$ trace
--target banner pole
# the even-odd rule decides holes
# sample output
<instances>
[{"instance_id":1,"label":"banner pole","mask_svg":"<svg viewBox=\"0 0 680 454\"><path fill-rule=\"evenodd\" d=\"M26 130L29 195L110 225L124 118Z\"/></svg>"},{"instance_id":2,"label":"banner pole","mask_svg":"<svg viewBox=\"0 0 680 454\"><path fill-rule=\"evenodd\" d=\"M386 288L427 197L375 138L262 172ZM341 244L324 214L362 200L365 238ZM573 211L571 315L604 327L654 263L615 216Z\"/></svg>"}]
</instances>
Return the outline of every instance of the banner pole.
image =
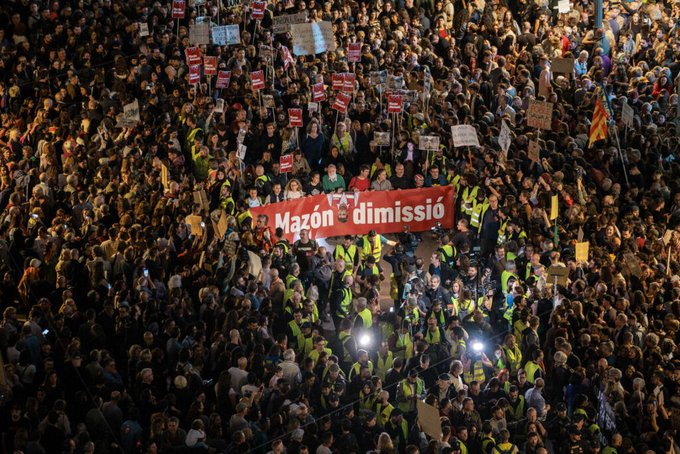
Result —
<instances>
[{"instance_id":1,"label":"banner pole","mask_svg":"<svg viewBox=\"0 0 680 454\"><path fill-rule=\"evenodd\" d=\"M616 140L622 167L623 167L624 175L626 181L626 185L629 187L630 186L626 167L626 164L619 140L618 133L618 129L616 125L613 126L615 138Z\"/></svg>"}]
</instances>

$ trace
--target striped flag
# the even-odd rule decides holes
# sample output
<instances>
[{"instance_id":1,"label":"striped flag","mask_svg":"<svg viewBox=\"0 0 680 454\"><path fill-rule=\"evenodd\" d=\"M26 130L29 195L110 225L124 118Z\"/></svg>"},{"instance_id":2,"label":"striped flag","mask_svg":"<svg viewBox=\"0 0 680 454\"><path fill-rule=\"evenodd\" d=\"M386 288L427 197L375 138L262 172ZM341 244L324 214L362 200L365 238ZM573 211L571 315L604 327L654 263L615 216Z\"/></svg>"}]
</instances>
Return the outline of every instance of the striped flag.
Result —
<instances>
[{"instance_id":1,"label":"striped flag","mask_svg":"<svg viewBox=\"0 0 680 454\"><path fill-rule=\"evenodd\" d=\"M596 102L590 130L589 147L595 142L599 140L606 139L608 135L607 121L609 117L602 96L598 96Z\"/></svg>"}]
</instances>

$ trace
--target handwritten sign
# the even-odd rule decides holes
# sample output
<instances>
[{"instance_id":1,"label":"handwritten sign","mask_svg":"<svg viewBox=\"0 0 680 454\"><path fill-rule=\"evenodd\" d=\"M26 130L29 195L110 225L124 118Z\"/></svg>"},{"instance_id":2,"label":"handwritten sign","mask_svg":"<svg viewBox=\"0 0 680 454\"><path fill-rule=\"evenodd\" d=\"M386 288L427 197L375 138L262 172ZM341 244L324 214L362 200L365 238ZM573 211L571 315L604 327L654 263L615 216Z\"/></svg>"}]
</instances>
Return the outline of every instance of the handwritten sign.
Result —
<instances>
[{"instance_id":1,"label":"handwritten sign","mask_svg":"<svg viewBox=\"0 0 680 454\"><path fill-rule=\"evenodd\" d=\"M559 14L568 14L571 10L571 4L569 0L559 0L557 5Z\"/></svg>"},{"instance_id":2,"label":"handwritten sign","mask_svg":"<svg viewBox=\"0 0 680 454\"><path fill-rule=\"evenodd\" d=\"M551 63L551 66L553 73L567 74L568 75L573 73L574 67L574 58L554 58Z\"/></svg>"},{"instance_id":3,"label":"handwritten sign","mask_svg":"<svg viewBox=\"0 0 680 454\"><path fill-rule=\"evenodd\" d=\"M334 51L336 48L336 43L332 28L332 23L327 21L309 23L299 24L290 24L293 41L293 53L296 55L314 55L328 51Z\"/></svg>"},{"instance_id":4,"label":"handwritten sign","mask_svg":"<svg viewBox=\"0 0 680 454\"><path fill-rule=\"evenodd\" d=\"M276 16L272 18L273 23L272 30L273 34L281 34L289 32L291 28L291 24L305 23L307 19L307 12L301 12L301 13Z\"/></svg>"},{"instance_id":5,"label":"handwritten sign","mask_svg":"<svg viewBox=\"0 0 680 454\"><path fill-rule=\"evenodd\" d=\"M202 23L200 24L196 24L190 25L189 30L189 40L190 44L195 45L206 45L210 44L210 28L208 23Z\"/></svg>"},{"instance_id":6,"label":"handwritten sign","mask_svg":"<svg viewBox=\"0 0 680 454\"><path fill-rule=\"evenodd\" d=\"M138 100L133 101L133 102L128 104L123 107L124 119L125 121L137 123L141 120L140 116L140 112Z\"/></svg>"},{"instance_id":7,"label":"handwritten sign","mask_svg":"<svg viewBox=\"0 0 680 454\"><path fill-rule=\"evenodd\" d=\"M589 242L577 242L575 245L575 259L577 263L587 263L589 258Z\"/></svg>"},{"instance_id":8,"label":"handwritten sign","mask_svg":"<svg viewBox=\"0 0 680 454\"><path fill-rule=\"evenodd\" d=\"M442 435L442 430L441 421L438 409L436 407L429 405L419 399L416 403L417 407L418 421L423 432L424 432L432 438L436 440L440 439Z\"/></svg>"},{"instance_id":9,"label":"handwritten sign","mask_svg":"<svg viewBox=\"0 0 680 454\"><path fill-rule=\"evenodd\" d=\"M218 71L218 75L215 87L219 89L228 87L230 82L231 75L231 71L227 71L222 70Z\"/></svg>"},{"instance_id":10,"label":"handwritten sign","mask_svg":"<svg viewBox=\"0 0 680 454\"><path fill-rule=\"evenodd\" d=\"M451 127L452 138L454 143L454 147L473 146L479 147L480 146L476 130L474 126L470 125L457 125Z\"/></svg>"},{"instance_id":11,"label":"handwritten sign","mask_svg":"<svg viewBox=\"0 0 680 454\"><path fill-rule=\"evenodd\" d=\"M216 75L217 73L217 57L215 56L204 56L204 75L209 76Z\"/></svg>"},{"instance_id":12,"label":"handwritten sign","mask_svg":"<svg viewBox=\"0 0 680 454\"><path fill-rule=\"evenodd\" d=\"M286 155L282 155L280 158L280 172L283 173L288 173L292 170L293 164L293 154L288 154Z\"/></svg>"},{"instance_id":13,"label":"handwritten sign","mask_svg":"<svg viewBox=\"0 0 680 454\"><path fill-rule=\"evenodd\" d=\"M502 151L505 159L507 159L508 151L511 144L511 133L510 129L504 119L501 125L501 129L499 135L498 141Z\"/></svg>"},{"instance_id":14,"label":"handwritten sign","mask_svg":"<svg viewBox=\"0 0 680 454\"><path fill-rule=\"evenodd\" d=\"M302 127L303 125L302 113L302 109L300 108L289 108L288 111L290 126L293 127Z\"/></svg>"},{"instance_id":15,"label":"handwritten sign","mask_svg":"<svg viewBox=\"0 0 680 454\"><path fill-rule=\"evenodd\" d=\"M231 24L233 25L216 26L212 28L212 35L213 43L217 45L236 45L240 44L241 40L240 35L240 30L238 24Z\"/></svg>"},{"instance_id":16,"label":"handwritten sign","mask_svg":"<svg viewBox=\"0 0 680 454\"><path fill-rule=\"evenodd\" d=\"M389 146L391 141L390 138L390 133L388 132L375 132L374 135L375 144L378 146Z\"/></svg>"},{"instance_id":17,"label":"handwritten sign","mask_svg":"<svg viewBox=\"0 0 680 454\"><path fill-rule=\"evenodd\" d=\"M622 104L622 120L626 126L632 128L634 125L634 110L627 102Z\"/></svg>"},{"instance_id":18,"label":"handwritten sign","mask_svg":"<svg viewBox=\"0 0 680 454\"><path fill-rule=\"evenodd\" d=\"M361 60L361 53L362 43L350 43L348 47L347 58L349 63L350 62L360 62Z\"/></svg>"},{"instance_id":19,"label":"handwritten sign","mask_svg":"<svg viewBox=\"0 0 680 454\"><path fill-rule=\"evenodd\" d=\"M395 114L401 113L402 109L403 99L401 95L396 95L392 94L388 96L388 113L397 113Z\"/></svg>"},{"instance_id":20,"label":"handwritten sign","mask_svg":"<svg viewBox=\"0 0 680 454\"><path fill-rule=\"evenodd\" d=\"M440 138L437 136L419 136L419 150L425 150L434 151L439 149L440 142Z\"/></svg>"},{"instance_id":21,"label":"handwritten sign","mask_svg":"<svg viewBox=\"0 0 680 454\"><path fill-rule=\"evenodd\" d=\"M139 24L139 35L140 37L144 37L149 36L150 32L149 33L149 28L148 23L144 22Z\"/></svg>"},{"instance_id":22,"label":"handwritten sign","mask_svg":"<svg viewBox=\"0 0 680 454\"><path fill-rule=\"evenodd\" d=\"M527 122L528 126L540 129L551 130L553 104L548 102L544 102L536 100L532 100L530 103L527 114Z\"/></svg>"},{"instance_id":23,"label":"handwritten sign","mask_svg":"<svg viewBox=\"0 0 680 454\"><path fill-rule=\"evenodd\" d=\"M540 147L537 141L530 140L528 146L528 158L532 161L538 163L540 158Z\"/></svg>"}]
</instances>

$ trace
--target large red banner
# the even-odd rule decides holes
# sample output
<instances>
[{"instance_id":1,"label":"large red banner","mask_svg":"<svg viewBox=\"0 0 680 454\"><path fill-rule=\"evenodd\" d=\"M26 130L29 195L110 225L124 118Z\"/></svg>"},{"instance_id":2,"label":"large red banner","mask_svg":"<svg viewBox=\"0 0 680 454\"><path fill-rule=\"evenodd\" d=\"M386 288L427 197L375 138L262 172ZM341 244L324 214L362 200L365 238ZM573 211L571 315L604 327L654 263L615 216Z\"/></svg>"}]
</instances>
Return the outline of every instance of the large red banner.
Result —
<instances>
[{"instance_id":1,"label":"large red banner","mask_svg":"<svg viewBox=\"0 0 680 454\"><path fill-rule=\"evenodd\" d=\"M270 204L266 206L250 209L254 219L261 215L267 215L269 227L282 228L285 238L292 241L299 237L300 230L307 229L313 238L321 238L348 235L363 235L372 229L379 233L394 233L403 231L404 226L409 226L412 231L426 231L439 223L445 228L449 229L454 227L454 190L451 186L416 189L333 194L310 196L299 199Z\"/></svg>"}]
</instances>

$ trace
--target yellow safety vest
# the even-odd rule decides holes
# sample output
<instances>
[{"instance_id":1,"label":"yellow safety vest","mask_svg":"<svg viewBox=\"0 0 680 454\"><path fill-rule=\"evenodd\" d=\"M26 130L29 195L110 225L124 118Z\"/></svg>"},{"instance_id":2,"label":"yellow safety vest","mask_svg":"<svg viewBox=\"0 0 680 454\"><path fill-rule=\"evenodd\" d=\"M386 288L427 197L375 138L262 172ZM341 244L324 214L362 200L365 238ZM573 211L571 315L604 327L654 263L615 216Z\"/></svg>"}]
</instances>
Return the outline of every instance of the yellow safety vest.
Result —
<instances>
[{"instance_id":1,"label":"yellow safety vest","mask_svg":"<svg viewBox=\"0 0 680 454\"><path fill-rule=\"evenodd\" d=\"M474 361L473 369L471 372L469 365L465 368L463 378L465 382L469 385L472 381L476 381L481 384L485 382L486 378L482 362L481 360Z\"/></svg>"},{"instance_id":2,"label":"yellow safety vest","mask_svg":"<svg viewBox=\"0 0 680 454\"><path fill-rule=\"evenodd\" d=\"M367 307L360 312L356 315L361 318L364 330L365 329L370 329L372 326L372 314L371 312Z\"/></svg>"},{"instance_id":3,"label":"yellow safety vest","mask_svg":"<svg viewBox=\"0 0 680 454\"><path fill-rule=\"evenodd\" d=\"M442 245L440 254L441 260L450 266L453 266L455 260L456 250L453 246L447 244L443 246Z\"/></svg>"},{"instance_id":4,"label":"yellow safety vest","mask_svg":"<svg viewBox=\"0 0 680 454\"><path fill-rule=\"evenodd\" d=\"M482 222L485 213L489 207L488 199L486 199L481 203L477 202L476 199L473 203L473 207L470 214L470 227L473 229L477 229L478 233L481 230Z\"/></svg>"},{"instance_id":5,"label":"yellow safety vest","mask_svg":"<svg viewBox=\"0 0 680 454\"><path fill-rule=\"evenodd\" d=\"M376 396L374 392L372 392L365 396L362 389L359 396L359 408L365 410L372 410L375 404Z\"/></svg>"},{"instance_id":6,"label":"yellow safety vest","mask_svg":"<svg viewBox=\"0 0 680 454\"><path fill-rule=\"evenodd\" d=\"M511 377L515 375L521 366L522 356L521 350L518 347L516 343L514 349L511 349L505 345L502 347L506 357L508 364Z\"/></svg>"},{"instance_id":7,"label":"yellow safety vest","mask_svg":"<svg viewBox=\"0 0 680 454\"><path fill-rule=\"evenodd\" d=\"M385 406L379 403L376 404L376 413L378 416L378 420L384 428L391 416L391 414L394 409L393 405L388 402Z\"/></svg>"},{"instance_id":8,"label":"yellow safety vest","mask_svg":"<svg viewBox=\"0 0 680 454\"><path fill-rule=\"evenodd\" d=\"M461 354L463 350L466 350L466 344L464 340L460 338L457 342L452 345L450 352L451 352L451 356L452 358L460 360L461 358Z\"/></svg>"},{"instance_id":9,"label":"yellow safety vest","mask_svg":"<svg viewBox=\"0 0 680 454\"><path fill-rule=\"evenodd\" d=\"M507 226L509 219L507 216L506 219L502 222L501 223L499 228L498 233L497 245L501 245L504 244L507 238L506 232Z\"/></svg>"},{"instance_id":10,"label":"yellow safety vest","mask_svg":"<svg viewBox=\"0 0 680 454\"><path fill-rule=\"evenodd\" d=\"M248 226L252 227L252 215L249 209L247 209L247 210L239 214L236 219L237 219L237 223L240 229L245 225L246 220L250 219L250 225Z\"/></svg>"},{"instance_id":11,"label":"yellow safety vest","mask_svg":"<svg viewBox=\"0 0 680 454\"><path fill-rule=\"evenodd\" d=\"M318 363L320 352L315 349L310 352L309 352L307 356L313 360L315 364ZM329 356L333 354L332 350L331 349L326 347L323 351L327 352L327 356Z\"/></svg>"},{"instance_id":12,"label":"yellow safety vest","mask_svg":"<svg viewBox=\"0 0 680 454\"><path fill-rule=\"evenodd\" d=\"M405 334L397 333L397 337L395 345L397 350L396 353L397 357L399 357L405 360L412 358L413 354L413 343L409 332Z\"/></svg>"},{"instance_id":13,"label":"yellow safety vest","mask_svg":"<svg viewBox=\"0 0 680 454\"><path fill-rule=\"evenodd\" d=\"M363 238L363 246L360 251L360 257L363 262L369 255L373 255L376 260L376 263L380 261L381 257L382 246L381 239L380 235L376 235L372 246L367 234Z\"/></svg>"},{"instance_id":14,"label":"yellow safety vest","mask_svg":"<svg viewBox=\"0 0 680 454\"><path fill-rule=\"evenodd\" d=\"M502 273L501 277L502 291L504 295L508 295L508 282L510 278L514 278L517 282L519 279L517 275L508 271L504 270Z\"/></svg>"},{"instance_id":15,"label":"yellow safety vest","mask_svg":"<svg viewBox=\"0 0 680 454\"><path fill-rule=\"evenodd\" d=\"M461 175L454 175L452 176L447 174L446 178L450 185L451 184L455 189L455 196L457 197L459 192Z\"/></svg>"},{"instance_id":16,"label":"yellow safety vest","mask_svg":"<svg viewBox=\"0 0 680 454\"><path fill-rule=\"evenodd\" d=\"M341 318L346 318L349 313L349 308L351 304L352 300L352 294L351 289L347 288L343 288L343 299L340 306L336 311L336 315Z\"/></svg>"},{"instance_id":17,"label":"yellow safety vest","mask_svg":"<svg viewBox=\"0 0 680 454\"><path fill-rule=\"evenodd\" d=\"M404 379L401 383L401 387L403 392L403 396L407 399L405 402L399 402L398 406L404 413L408 413L416 410L415 404L412 400L414 393L414 391L411 385L408 381L408 379ZM423 393L424 383L422 379L418 377L415 386L415 395L419 396Z\"/></svg>"},{"instance_id":18,"label":"yellow safety vest","mask_svg":"<svg viewBox=\"0 0 680 454\"><path fill-rule=\"evenodd\" d=\"M355 362L352 366L350 370L348 375L348 379L351 381L355 374L356 375L360 374L361 365L359 362ZM370 360L367 362L367 366L372 377L373 373L374 368L373 364Z\"/></svg>"},{"instance_id":19,"label":"yellow safety vest","mask_svg":"<svg viewBox=\"0 0 680 454\"><path fill-rule=\"evenodd\" d=\"M352 337L349 333L348 333L344 331L339 334L339 339L342 346L343 354L342 359L347 363L351 362L353 359L349 351L345 346L345 344L346 340Z\"/></svg>"},{"instance_id":20,"label":"yellow safety vest","mask_svg":"<svg viewBox=\"0 0 680 454\"><path fill-rule=\"evenodd\" d=\"M296 338L297 346L294 350L300 350L303 348L304 342L304 336L299 326L295 321L296 320L291 320L288 324L291 330L292 335Z\"/></svg>"},{"instance_id":21,"label":"yellow safety vest","mask_svg":"<svg viewBox=\"0 0 680 454\"><path fill-rule=\"evenodd\" d=\"M427 329L424 339L429 345L435 345L441 343L441 339L440 330L438 326L433 334L430 330L431 329Z\"/></svg>"},{"instance_id":22,"label":"yellow safety vest","mask_svg":"<svg viewBox=\"0 0 680 454\"><path fill-rule=\"evenodd\" d=\"M391 367L392 369L394 356L392 352L388 350L387 357L383 359L379 353L377 356L377 360L375 369L375 374L383 380L384 380L386 373Z\"/></svg>"},{"instance_id":23,"label":"yellow safety vest","mask_svg":"<svg viewBox=\"0 0 680 454\"><path fill-rule=\"evenodd\" d=\"M352 269L354 265L354 260L356 256L358 248L354 245L350 245L349 248L345 248L343 244L338 244L335 249L334 254L334 260L344 260L348 268L345 269Z\"/></svg>"},{"instance_id":24,"label":"yellow safety vest","mask_svg":"<svg viewBox=\"0 0 680 454\"><path fill-rule=\"evenodd\" d=\"M230 197L222 198L220 200L220 206L225 212L227 216L231 216L234 214L235 208L235 203L233 197L229 196Z\"/></svg>"},{"instance_id":25,"label":"yellow safety vest","mask_svg":"<svg viewBox=\"0 0 680 454\"><path fill-rule=\"evenodd\" d=\"M313 337L313 336L310 332L309 336L305 337L304 338L302 351L302 355L306 357L314 350Z\"/></svg>"},{"instance_id":26,"label":"yellow safety vest","mask_svg":"<svg viewBox=\"0 0 680 454\"><path fill-rule=\"evenodd\" d=\"M472 206L476 198L479 187L477 186L471 189L469 186L466 186L463 191L462 198L462 203L461 208L464 214L471 216L473 207ZM471 205L468 207L465 205L467 204Z\"/></svg>"},{"instance_id":27,"label":"yellow safety vest","mask_svg":"<svg viewBox=\"0 0 680 454\"><path fill-rule=\"evenodd\" d=\"M533 361L528 361L525 365L525 370L527 377L527 381L533 384L535 380L535 376L538 371L543 371L541 367L536 363Z\"/></svg>"}]
</instances>

